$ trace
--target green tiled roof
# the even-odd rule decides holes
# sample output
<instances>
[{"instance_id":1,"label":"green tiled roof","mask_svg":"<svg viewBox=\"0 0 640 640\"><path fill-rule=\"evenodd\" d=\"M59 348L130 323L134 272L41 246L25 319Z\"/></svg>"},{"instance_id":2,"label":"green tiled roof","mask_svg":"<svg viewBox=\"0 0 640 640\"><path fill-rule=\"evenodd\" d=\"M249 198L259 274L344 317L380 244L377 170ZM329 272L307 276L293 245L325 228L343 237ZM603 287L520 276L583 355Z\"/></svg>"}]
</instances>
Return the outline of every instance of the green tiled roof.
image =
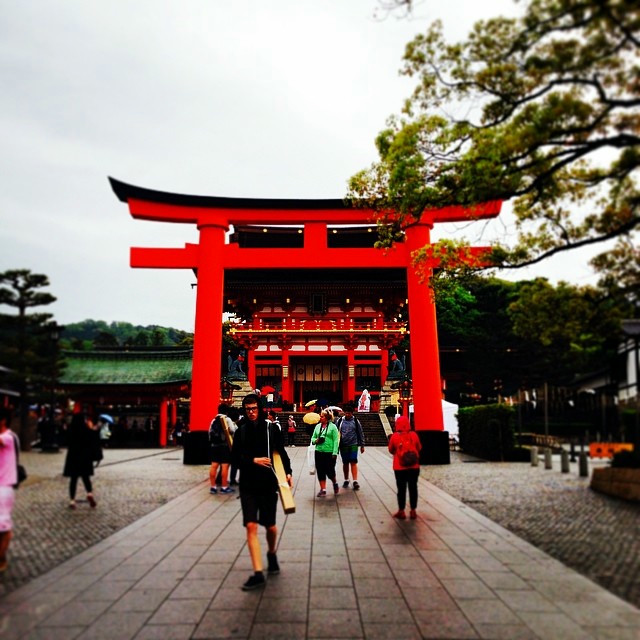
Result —
<instances>
[{"instance_id":1,"label":"green tiled roof","mask_svg":"<svg viewBox=\"0 0 640 640\"><path fill-rule=\"evenodd\" d=\"M170 384L190 382L192 373L192 349L160 350L139 351L119 350L82 352L74 351L65 352L66 366L59 380L60 385L125 385Z\"/></svg>"}]
</instances>

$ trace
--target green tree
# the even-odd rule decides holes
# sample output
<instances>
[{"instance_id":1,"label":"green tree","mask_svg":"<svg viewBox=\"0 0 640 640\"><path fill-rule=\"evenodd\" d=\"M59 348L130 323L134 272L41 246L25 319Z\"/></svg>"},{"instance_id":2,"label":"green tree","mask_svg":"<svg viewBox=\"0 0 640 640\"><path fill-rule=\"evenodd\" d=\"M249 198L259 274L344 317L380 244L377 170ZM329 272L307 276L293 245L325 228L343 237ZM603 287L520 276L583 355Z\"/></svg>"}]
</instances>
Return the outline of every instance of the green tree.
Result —
<instances>
[{"instance_id":1,"label":"green tree","mask_svg":"<svg viewBox=\"0 0 640 640\"><path fill-rule=\"evenodd\" d=\"M167 340L167 331L159 327L156 327L152 330L150 342L152 346L162 346L166 344Z\"/></svg>"},{"instance_id":2,"label":"green tree","mask_svg":"<svg viewBox=\"0 0 640 640\"><path fill-rule=\"evenodd\" d=\"M146 330L142 329L137 333L133 339L133 346L148 346L150 342L149 334Z\"/></svg>"},{"instance_id":3,"label":"green tree","mask_svg":"<svg viewBox=\"0 0 640 640\"><path fill-rule=\"evenodd\" d=\"M537 354L537 368L547 381L559 384L567 384L576 376L604 366L615 356L621 333L620 322L625 316L626 308L618 305L596 288L588 286L578 287L562 282L554 287L543 277L533 281L520 283L518 297L508 306L508 314L513 324L513 333L528 342Z\"/></svg>"},{"instance_id":4,"label":"green tree","mask_svg":"<svg viewBox=\"0 0 640 640\"><path fill-rule=\"evenodd\" d=\"M438 333L444 368L463 376L473 390L485 397L495 395L497 385L505 395L514 394L521 385L529 388L546 382L557 385L568 385L578 376L611 364L615 355L620 333L620 320L628 315L628 304L594 287L578 287L564 283L554 286L542 278L531 281L508 282L495 278L467 275L464 279L446 280L447 285L436 290ZM459 384L447 384L451 392L468 390Z\"/></svg>"},{"instance_id":5,"label":"green tree","mask_svg":"<svg viewBox=\"0 0 640 640\"><path fill-rule=\"evenodd\" d=\"M5 305L15 309L16 314L0 314L0 331L2 335L2 345L0 352L2 363L13 371L13 380L21 394L20 403L20 434L26 434L28 407L31 401L39 396L46 385L50 384L60 366L57 341L51 339L51 331L56 328L50 313L29 313L32 308L49 305L57 299L52 294L40 290L50 284L46 275L33 273L26 269L4 271L0 276L0 305ZM29 438L24 438L24 444L28 445Z\"/></svg>"},{"instance_id":6,"label":"green tree","mask_svg":"<svg viewBox=\"0 0 640 640\"><path fill-rule=\"evenodd\" d=\"M108 330L99 330L95 335L93 339L93 345L96 347L115 347L119 346L119 342L115 334Z\"/></svg>"},{"instance_id":7,"label":"green tree","mask_svg":"<svg viewBox=\"0 0 640 640\"><path fill-rule=\"evenodd\" d=\"M496 385L504 395L515 393L524 375L523 367L531 365L531 360L523 354L529 351L525 342L514 334L512 322L508 314L509 303L517 297L518 285L495 278L489 278L468 274L461 279L443 279L443 285L436 288L436 299L439 343L442 349L443 366L464 379L456 381L449 380L447 387L451 393L478 393L486 399L497 394Z\"/></svg>"},{"instance_id":8,"label":"green tree","mask_svg":"<svg viewBox=\"0 0 640 640\"><path fill-rule=\"evenodd\" d=\"M380 246L388 246L400 238L405 227L421 217L425 208L458 204L471 206L487 201L512 199L518 230L517 241L511 245L495 243L491 264L509 268L530 264L566 250L617 238L618 260L595 259L604 277L625 268L633 277L626 283L638 290L639 256L634 234L640 221L638 178L640 115L638 50L640 46L640 4L623 0L529 0L520 19L498 17L477 23L464 42L448 44L437 21L406 46L403 73L418 80L401 116L391 118L376 140L380 161L351 178L349 196L359 204L377 209L380 218ZM456 263L457 243L445 243L434 249ZM418 261L430 255L430 248L418 256Z\"/></svg>"}]
</instances>

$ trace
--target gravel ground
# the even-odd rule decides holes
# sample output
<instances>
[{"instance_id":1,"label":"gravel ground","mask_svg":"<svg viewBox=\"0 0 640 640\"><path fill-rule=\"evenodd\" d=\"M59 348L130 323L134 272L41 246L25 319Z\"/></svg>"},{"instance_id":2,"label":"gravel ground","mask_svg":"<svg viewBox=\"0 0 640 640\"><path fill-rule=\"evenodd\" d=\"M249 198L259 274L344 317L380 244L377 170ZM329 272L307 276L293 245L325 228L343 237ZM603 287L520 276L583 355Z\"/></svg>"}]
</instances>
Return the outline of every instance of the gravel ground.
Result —
<instances>
[{"instance_id":1,"label":"gravel ground","mask_svg":"<svg viewBox=\"0 0 640 640\"><path fill-rule=\"evenodd\" d=\"M452 465L423 467L420 475L448 493L620 597L640 608L640 504L628 502L594 492L589 487L589 478L579 478L577 463L572 463L570 474L560 473L559 456L554 456L553 469L545 470L542 460L537 468L525 463L486 463L457 452L452 452ZM592 465L603 466L605 462L595 461Z\"/></svg>"}]
</instances>

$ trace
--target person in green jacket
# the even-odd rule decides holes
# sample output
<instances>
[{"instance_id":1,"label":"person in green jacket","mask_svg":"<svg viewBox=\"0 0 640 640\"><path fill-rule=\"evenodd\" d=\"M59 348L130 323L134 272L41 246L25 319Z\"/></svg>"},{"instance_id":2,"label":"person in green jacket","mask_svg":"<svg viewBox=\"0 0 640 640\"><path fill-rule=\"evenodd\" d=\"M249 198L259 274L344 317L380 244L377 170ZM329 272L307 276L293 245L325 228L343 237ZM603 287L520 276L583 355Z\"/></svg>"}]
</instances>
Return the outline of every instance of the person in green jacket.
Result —
<instances>
[{"instance_id":1,"label":"person in green jacket","mask_svg":"<svg viewBox=\"0 0 640 640\"><path fill-rule=\"evenodd\" d=\"M326 496L326 479L329 478L333 484L334 494L339 494L339 486L336 479L336 462L339 446L339 433L337 428L333 421L333 415L330 410L325 409L320 412L320 421L316 426L311 438L311 444L315 446L315 460L317 476L320 486L320 490L317 496L322 497Z\"/></svg>"}]
</instances>

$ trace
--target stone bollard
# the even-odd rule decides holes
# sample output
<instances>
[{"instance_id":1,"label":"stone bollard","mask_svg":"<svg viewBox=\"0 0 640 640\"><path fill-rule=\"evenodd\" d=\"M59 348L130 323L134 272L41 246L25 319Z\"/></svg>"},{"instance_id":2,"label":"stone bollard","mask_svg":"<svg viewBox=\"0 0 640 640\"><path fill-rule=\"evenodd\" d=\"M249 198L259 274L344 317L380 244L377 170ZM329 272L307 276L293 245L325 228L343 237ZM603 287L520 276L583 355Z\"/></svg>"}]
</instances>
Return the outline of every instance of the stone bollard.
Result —
<instances>
[{"instance_id":1,"label":"stone bollard","mask_svg":"<svg viewBox=\"0 0 640 640\"><path fill-rule=\"evenodd\" d=\"M531 466L538 466L539 461L538 456L538 449L536 446L532 446L530 450L531 458Z\"/></svg>"},{"instance_id":2,"label":"stone bollard","mask_svg":"<svg viewBox=\"0 0 640 640\"><path fill-rule=\"evenodd\" d=\"M548 469L546 470L552 469L552 454L551 450L548 446L544 451L544 457L545 469Z\"/></svg>"},{"instance_id":3,"label":"stone bollard","mask_svg":"<svg viewBox=\"0 0 640 640\"><path fill-rule=\"evenodd\" d=\"M563 449L561 453L561 472L563 473L567 473L570 471L569 458L569 453L565 450Z\"/></svg>"},{"instance_id":4,"label":"stone bollard","mask_svg":"<svg viewBox=\"0 0 640 640\"><path fill-rule=\"evenodd\" d=\"M572 462L576 462L575 439L574 441L573 437L570 442L570 461Z\"/></svg>"},{"instance_id":5,"label":"stone bollard","mask_svg":"<svg viewBox=\"0 0 640 640\"><path fill-rule=\"evenodd\" d=\"M579 477L588 477L588 456L586 452L579 453Z\"/></svg>"}]
</instances>

